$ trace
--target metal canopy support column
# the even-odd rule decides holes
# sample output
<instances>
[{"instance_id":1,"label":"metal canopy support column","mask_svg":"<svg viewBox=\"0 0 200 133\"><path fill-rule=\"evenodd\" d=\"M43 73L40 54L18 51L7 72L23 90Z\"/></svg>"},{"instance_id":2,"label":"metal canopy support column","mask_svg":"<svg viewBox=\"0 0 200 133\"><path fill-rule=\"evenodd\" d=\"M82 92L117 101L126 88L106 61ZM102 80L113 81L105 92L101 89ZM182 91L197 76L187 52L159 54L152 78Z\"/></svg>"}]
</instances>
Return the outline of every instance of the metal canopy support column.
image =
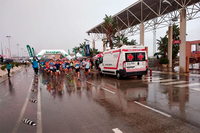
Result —
<instances>
[{"instance_id":1,"label":"metal canopy support column","mask_svg":"<svg viewBox=\"0 0 200 133\"><path fill-rule=\"evenodd\" d=\"M92 44L93 42L93 49L95 49L95 40L93 40Z\"/></svg>"},{"instance_id":2,"label":"metal canopy support column","mask_svg":"<svg viewBox=\"0 0 200 133\"><path fill-rule=\"evenodd\" d=\"M143 22L141 23L140 24L140 44L144 46L144 26Z\"/></svg>"},{"instance_id":3,"label":"metal canopy support column","mask_svg":"<svg viewBox=\"0 0 200 133\"><path fill-rule=\"evenodd\" d=\"M170 26L168 28L168 58L169 62L168 67L170 67L171 69L172 65L172 38L173 28L174 27Z\"/></svg>"},{"instance_id":4,"label":"metal canopy support column","mask_svg":"<svg viewBox=\"0 0 200 133\"><path fill-rule=\"evenodd\" d=\"M181 42L180 47L180 53L179 62L180 72L186 72L186 9L184 8L182 9L181 9L180 24L180 38ZM190 65L188 64L187 64L188 66Z\"/></svg>"}]
</instances>

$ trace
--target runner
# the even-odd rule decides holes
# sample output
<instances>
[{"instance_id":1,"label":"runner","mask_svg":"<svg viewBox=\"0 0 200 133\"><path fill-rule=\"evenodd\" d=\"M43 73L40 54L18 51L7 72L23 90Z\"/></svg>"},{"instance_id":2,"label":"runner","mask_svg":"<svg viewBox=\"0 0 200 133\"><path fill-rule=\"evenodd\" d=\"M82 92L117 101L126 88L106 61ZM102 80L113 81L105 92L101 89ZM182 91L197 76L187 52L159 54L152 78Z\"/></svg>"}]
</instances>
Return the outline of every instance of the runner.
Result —
<instances>
[{"instance_id":1,"label":"runner","mask_svg":"<svg viewBox=\"0 0 200 133\"><path fill-rule=\"evenodd\" d=\"M60 69L61 65L59 61L60 60L57 60L54 66L54 67L56 71L55 70L56 74L55 72L57 78L60 74Z\"/></svg>"},{"instance_id":2,"label":"runner","mask_svg":"<svg viewBox=\"0 0 200 133\"><path fill-rule=\"evenodd\" d=\"M91 67L89 60L87 59L86 58L85 69L86 76L88 76L89 73L90 75L90 65Z\"/></svg>"},{"instance_id":3,"label":"runner","mask_svg":"<svg viewBox=\"0 0 200 133\"><path fill-rule=\"evenodd\" d=\"M72 58L69 64L70 64L70 73L73 74L74 65L74 61L73 63Z\"/></svg>"},{"instance_id":4,"label":"runner","mask_svg":"<svg viewBox=\"0 0 200 133\"><path fill-rule=\"evenodd\" d=\"M47 74L51 71L50 70L49 61L47 59L45 63L45 68L44 68Z\"/></svg>"},{"instance_id":5,"label":"runner","mask_svg":"<svg viewBox=\"0 0 200 133\"><path fill-rule=\"evenodd\" d=\"M45 62L44 60L41 60L40 65L41 71L44 72Z\"/></svg>"},{"instance_id":6,"label":"runner","mask_svg":"<svg viewBox=\"0 0 200 133\"><path fill-rule=\"evenodd\" d=\"M70 68L70 65L68 59L65 63L65 69L66 67L65 71L65 75L66 73L68 77L68 73Z\"/></svg>"},{"instance_id":7,"label":"runner","mask_svg":"<svg viewBox=\"0 0 200 133\"><path fill-rule=\"evenodd\" d=\"M77 75L78 73L78 81L80 78L80 64L78 60L76 60L74 65L76 72Z\"/></svg>"},{"instance_id":8,"label":"runner","mask_svg":"<svg viewBox=\"0 0 200 133\"><path fill-rule=\"evenodd\" d=\"M65 71L65 62L62 60L60 60L60 65L61 63L60 70L61 73Z\"/></svg>"},{"instance_id":9,"label":"runner","mask_svg":"<svg viewBox=\"0 0 200 133\"><path fill-rule=\"evenodd\" d=\"M82 69L84 70L85 66L85 60L84 58L81 64Z\"/></svg>"},{"instance_id":10,"label":"runner","mask_svg":"<svg viewBox=\"0 0 200 133\"><path fill-rule=\"evenodd\" d=\"M53 60L50 60L49 67L50 65L50 69L51 75L52 77L54 73L54 64Z\"/></svg>"}]
</instances>

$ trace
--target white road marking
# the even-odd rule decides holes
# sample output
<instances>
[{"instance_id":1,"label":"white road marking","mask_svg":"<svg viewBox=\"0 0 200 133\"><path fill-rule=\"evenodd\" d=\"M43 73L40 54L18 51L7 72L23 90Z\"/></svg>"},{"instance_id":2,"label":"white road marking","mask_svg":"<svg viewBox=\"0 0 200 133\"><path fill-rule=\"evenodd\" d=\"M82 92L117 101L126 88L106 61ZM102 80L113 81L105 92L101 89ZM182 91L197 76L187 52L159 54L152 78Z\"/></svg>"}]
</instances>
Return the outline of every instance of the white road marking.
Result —
<instances>
[{"instance_id":1,"label":"white road marking","mask_svg":"<svg viewBox=\"0 0 200 133\"><path fill-rule=\"evenodd\" d=\"M177 82L173 82L163 83L160 84L164 85L170 85L174 84L187 83L189 81L178 81Z\"/></svg>"},{"instance_id":2,"label":"white road marking","mask_svg":"<svg viewBox=\"0 0 200 133\"><path fill-rule=\"evenodd\" d=\"M1 99L0 102L2 101Z\"/></svg>"},{"instance_id":3,"label":"white road marking","mask_svg":"<svg viewBox=\"0 0 200 133\"><path fill-rule=\"evenodd\" d=\"M122 131L117 128L113 128L115 129L112 129L114 133L124 133Z\"/></svg>"},{"instance_id":4,"label":"white road marking","mask_svg":"<svg viewBox=\"0 0 200 133\"><path fill-rule=\"evenodd\" d=\"M6 97L9 93L8 91L4 96Z\"/></svg>"},{"instance_id":5,"label":"white road marking","mask_svg":"<svg viewBox=\"0 0 200 133\"><path fill-rule=\"evenodd\" d=\"M153 81L151 82L157 83L161 82L165 82L174 81L176 79L165 79L165 80Z\"/></svg>"},{"instance_id":6,"label":"white road marking","mask_svg":"<svg viewBox=\"0 0 200 133\"><path fill-rule=\"evenodd\" d=\"M20 114L16 123L12 132L12 133L16 133L22 120L23 116L24 116L25 110L29 101L29 98L32 86L33 80L32 78L32 81L28 91L27 97L23 106Z\"/></svg>"},{"instance_id":7,"label":"white road marking","mask_svg":"<svg viewBox=\"0 0 200 133\"><path fill-rule=\"evenodd\" d=\"M40 80L38 77L38 98L37 111L37 133L42 133L42 118L41 105L41 101L40 88Z\"/></svg>"},{"instance_id":8,"label":"white road marking","mask_svg":"<svg viewBox=\"0 0 200 133\"><path fill-rule=\"evenodd\" d=\"M191 83L189 84L177 85L173 87L179 87L180 88L187 87L196 86L200 85L200 83Z\"/></svg>"},{"instance_id":9,"label":"white road marking","mask_svg":"<svg viewBox=\"0 0 200 133\"><path fill-rule=\"evenodd\" d=\"M200 91L200 88L191 88L191 89L196 91Z\"/></svg>"},{"instance_id":10,"label":"white road marking","mask_svg":"<svg viewBox=\"0 0 200 133\"><path fill-rule=\"evenodd\" d=\"M171 117L171 115L165 113L150 107L140 103L136 101L133 102L144 107L153 111L161 114L168 117Z\"/></svg>"},{"instance_id":11,"label":"white road marking","mask_svg":"<svg viewBox=\"0 0 200 133\"><path fill-rule=\"evenodd\" d=\"M102 89L113 94L115 94L115 92L109 90L103 87L100 88Z\"/></svg>"},{"instance_id":12,"label":"white road marking","mask_svg":"<svg viewBox=\"0 0 200 133\"><path fill-rule=\"evenodd\" d=\"M146 79L158 80L163 79L164 78L154 77L147 77L143 78L145 79L148 80Z\"/></svg>"},{"instance_id":13,"label":"white road marking","mask_svg":"<svg viewBox=\"0 0 200 133\"><path fill-rule=\"evenodd\" d=\"M94 86L95 86L93 83L86 81L88 83Z\"/></svg>"}]
</instances>

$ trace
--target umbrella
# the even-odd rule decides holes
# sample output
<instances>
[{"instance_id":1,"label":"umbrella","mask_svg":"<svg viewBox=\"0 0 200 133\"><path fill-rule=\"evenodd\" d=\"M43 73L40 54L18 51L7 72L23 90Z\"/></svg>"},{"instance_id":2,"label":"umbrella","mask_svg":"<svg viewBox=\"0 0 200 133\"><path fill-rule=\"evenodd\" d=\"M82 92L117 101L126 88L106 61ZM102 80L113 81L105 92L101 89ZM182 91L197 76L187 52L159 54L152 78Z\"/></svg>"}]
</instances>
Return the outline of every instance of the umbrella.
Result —
<instances>
[{"instance_id":1,"label":"umbrella","mask_svg":"<svg viewBox=\"0 0 200 133\"><path fill-rule=\"evenodd\" d=\"M6 55L1 55L1 57L6 57Z\"/></svg>"},{"instance_id":2,"label":"umbrella","mask_svg":"<svg viewBox=\"0 0 200 133\"><path fill-rule=\"evenodd\" d=\"M98 54L97 56L98 58L102 57L102 54Z\"/></svg>"},{"instance_id":3,"label":"umbrella","mask_svg":"<svg viewBox=\"0 0 200 133\"><path fill-rule=\"evenodd\" d=\"M12 63L13 61L13 59L7 59L6 58L5 63Z\"/></svg>"}]
</instances>

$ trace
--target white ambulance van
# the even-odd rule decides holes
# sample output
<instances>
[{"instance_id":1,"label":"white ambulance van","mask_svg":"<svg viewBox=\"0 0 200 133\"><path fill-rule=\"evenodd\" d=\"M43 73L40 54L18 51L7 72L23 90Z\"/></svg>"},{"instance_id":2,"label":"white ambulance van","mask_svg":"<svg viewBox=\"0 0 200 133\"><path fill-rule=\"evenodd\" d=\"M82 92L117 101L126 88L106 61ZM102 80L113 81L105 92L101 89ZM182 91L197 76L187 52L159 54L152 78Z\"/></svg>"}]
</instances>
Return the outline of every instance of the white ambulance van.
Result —
<instances>
[{"instance_id":1,"label":"white ambulance van","mask_svg":"<svg viewBox=\"0 0 200 133\"><path fill-rule=\"evenodd\" d=\"M105 74L107 74L116 75L119 80L121 77L136 76L139 78L143 77L142 76L147 74L148 67L147 66L147 56L145 47L140 45L138 46L132 45L134 46L129 46L123 45L123 46L117 49L110 50L103 53L103 57L101 62L99 66L100 70L100 73Z\"/></svg>"}]
</instances>

